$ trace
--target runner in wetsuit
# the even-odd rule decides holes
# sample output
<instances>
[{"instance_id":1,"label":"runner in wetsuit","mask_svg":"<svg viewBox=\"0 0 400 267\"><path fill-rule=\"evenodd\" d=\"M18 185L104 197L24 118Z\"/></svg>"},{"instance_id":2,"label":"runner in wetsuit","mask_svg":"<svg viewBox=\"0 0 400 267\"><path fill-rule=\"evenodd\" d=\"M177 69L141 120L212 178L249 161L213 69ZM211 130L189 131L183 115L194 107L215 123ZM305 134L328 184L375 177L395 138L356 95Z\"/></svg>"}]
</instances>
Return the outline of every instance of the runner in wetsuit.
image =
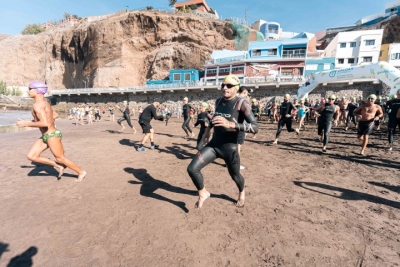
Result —
<instances>
[{"instance_id":1,"label":"runner in wetsuit","mask_svg":"<svg viewBox=\"0 0 400 267\"><path fill-rule=\"evenodd\" d=\"M397 98L395 97L387 102L386 104L387 108L389 111L388 118L389 116L388 127L388 132L389 150L390 152L393 148L394 137L396 130L398 126L400 131L400 119L395 117L400 109L400 88L397 92Z\"/></svg>"},{"instance_id":2,"label":"runner in wetsuit","mask_svg":"<svg viewBox=\"0 0 400 267\"><path fill-rule=\"evenodd\" d=\"M345 131L347 131L350 122L353 122L356 127L357 123L355 115L353 113L356 108L358 108L359 105L358 104L356 101L355 97L350 97L351 101L348 105L348 111L346 121Z\"/></svg>"},{"instance_id":3,"label":"runner in wetsuit","mask_svg":"<svg viewBox=\"0 0 400 267\"><path fill-rule=\"evenodd\" d=\"M187 170L191 178L199 193L199 198L194 208L201 208L205 200L210 197L210 193L205 189L201 169L218 158L224 159L230 175L235 182L239 190L239 195L236 207L243 207L245 199L244 183L244 179L240 172L240 158L237 152L237 140L239 131L243 131L253 133L257 133L258 127L256 120L252 114L250 104L246 99L235 96L240 85L240 81L234 74L226 76L221 85L221 90L224 96L216 101L215 112L209 126L203 136L203 143L209 138L211 128L214 128L213 136L210 142L198 152L189 165Z\"/></svg>"},{"instance_id":4,"label":"runner in wetsuit","mask_svg":"<svg viewBox=\"0 0 400 267\"><path fill-rule=\"evenodd\" d=\"M299 130L297 129L293 129L292 126L292 120L293 116L292 113L296 111L296 109L293 104L289 101L290 96L289 94L285 94L284 98L284 102L281 103L280 110L280 119L278 123L278 129L276 134L276 138L273 144L277 144L280 135L284 125L286 125L287 131L290 132L295 132L299 135Z\"/></svg>"},{"instance_id":5,"label":"runner in wetsuit","mask_svg":"<svg viewBox=\"0 0 400 267\"><path fill-rule=\"evenodd\" d=\"M249 100L250 98L250 93L249 89L245 86L240 86L239 90L238 91L238 97L240 97ZM238 147L238 153L240 157L241 152L241 148L244 143L246 135L246 132L242 131L241 130L238 134L238 141L237 139ZM241 165L240 164L240 169L245 169L245 167ZM240 123L242 123L241 121ZM254 116L254 113L253 114Z\"/></svg>"},{"instance_id":6,"label":"runner in wetsuit","mask_svg":"<svg viewBox=\"0 0 400 267\"><path fill-rule=\"evenodd\" d=\"M323 146L322 151L324 152L328 151L326 149L329 139L329 134L331 130L332 126L332 121L335 114L334 125L336 127L339 119L340 110L339 106L333 104L336 98L335 94L328 97L328 99L327 103L321 105L316 108L315 111L316 115L319 116L318 121L318 135L320 135L320 140L322 141L323 139Z\"/></svg>"},{"instance_id":7,"label":"runner in wetsuit","mask_svg":"<svg viewBox=\"0 0 400 267\"><path fill-rule=\"evenodd\" d=\"M379 105L374 104L377 98L375 94L369 95L366 103L362 105L353 112L357 116L358 122L358 139L363 141L361 150L360 155L364 155L365 150L368 143L369 136L372 132L374 128L374 121L376 121L383 117L383 111Z\"/></svg>"},{"instance_id":8,"label":"runner in wetsuit","mask_svg":"<svg viewBox=\"0 0 400 267\"><path fill-rule=\"evenodd\" d=\"M182 125L182 127L186 134L186 138L194 137L194 133L192 131L190 127L190 121L191 119L190 114L190 110L194 108L189 104L188 103L188 99L186 96L183 100L183 104L182 111L184 119L184 121Z\"/></svg>"},{"instance_id":9,"label":"runner in wetsuit","mask_svg":"<svg viewBox=\"0 0 400 267\"><path fill-rule=\"evenodd\" d=\"M194 124L195 128L197 125L200 125L200 129L197 140L197 147L196 145L197 150L200 150L204 145L202 142L202 138L205 131L209 124L209 120L211 117L211 116L208 111L208 109L209 105L205 102L203 102L200 107L199 114L198 114L196 123Z\"/></svg>"},{"instance_id":10,"label":"runner in wetsuit","mask_svg":"<svg viewBox=\"0 0 400 267\"><path fill-rule=\"evenodd\" d=\"M380 106L382 110L382 112L385 113L386 105L386 104L383 100L382 102L382 97L380 96L378 96L376 101L375 104ZM384 113L381 120L380 118L380 120L376 120L374 123L375 127L375 130L380 130L380 126L383 121L384 115L385 117Z\"/></svg>"},{"instance_id":11,"label":"runner in wetsuit","mask_svg":"<svg viewBox=\"0 0 400 267\"><path fill-rule=\"evenodd\" d=\"M116 106L123 114L123 116L119 119L118 119L117 123L122 126L121 130L124 130L125 128L123 124L122 125L122 121L126 120L128 124L134 131L134 133L138 132L136 130L131 123L130 114L130 109L127 101L123 101L123 105L124 105L121 109L120 107L116 105Z\"/></svg>"},{"instance_id":12,"label":"runner in wetsuit","mask_svg":"<svg viewBox=\"0 0 400 267\"><path fill-rule=\"evenodd\" d=\"M152 104L149 105L144 109L139 118L138 121L142 129L144 134L145 134L141 142L141 143L137 149L137 151L142 152L146 151L146 150L143 146L146 142L149 138L150 139L151 145L150 149L156 149L160 146L154 144L154 130L150 124L151 119L159 120L163 121L164 120L166 116L165 114L159 116L158 117L156 108L160 105L160 102L156 99L155 99Z\"/></svg>"}]
</instances>

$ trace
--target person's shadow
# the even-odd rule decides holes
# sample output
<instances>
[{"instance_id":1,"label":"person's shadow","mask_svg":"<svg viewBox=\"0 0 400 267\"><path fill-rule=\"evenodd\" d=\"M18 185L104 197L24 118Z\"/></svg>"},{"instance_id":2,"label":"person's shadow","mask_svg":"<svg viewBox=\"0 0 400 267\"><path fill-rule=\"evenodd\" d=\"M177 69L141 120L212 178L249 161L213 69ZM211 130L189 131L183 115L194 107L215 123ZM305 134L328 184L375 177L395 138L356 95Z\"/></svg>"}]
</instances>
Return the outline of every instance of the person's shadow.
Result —
<instances>
[{"instance_id":1,"label":"person's shadow","mask_svg":"<svg viewBox=\"0 0 400 267\"><path fill-rule=\"evenodd\" d=\"M347 189L320 183L310 182L302 182L294 181L293 183L297 186L301 187L305 189L325 195L337 198L348 200L352 200L356 201L363 200L371 202L377 204L381 204L389 206L400 210L400 202L393 201L376 196L365 193L355 191ZM339 196L332 193L326 193L321 190L327 190L341 192Z\"/></svg>"},{"instance_id":2,"label":"person's shadow","mask_svg":"<svg viewBox=\"0 0 400 267\"><path fill-rule=\"evenodd\" d=\"M176 201L165 197L154 192L158 189L163 189L174 193L185 194L193 196L198 196L198 192L194 190L190 190L175 186L163 181L158 180L149 175L146 169L136 169L129 167L123 169L128 173L133 174L134 177L140 181L131 180L127 182L134 185L141 184L140 193L143 196L153 198L159 200L168 202L175 205L180 208L187 213L190 211L187 208L185 203L180 201ZM226 200L235 203L235 200L223 194L212 194L210 198L218 198Z\"/></svg>"},{"instance_id":3,"label":"person's shadow","mask_svg":"<svg viewBox=\"0 0 400 267\"><path fill-rule=\"evenodd\" d=\"M7 249L9 245L10 244L0 242L0 260L3 253L8 251L8 249Z\"/></svg>"},{"instance_id":4,"label":"person's shadow","mask_svg":"<svg viewBox=\"0 0 400 267\"><path fill-rule=\"evenodd\" d=\"M33 266L33 259L31 258L37 254L38 250L36 247L33 246L29 248L24 252L23 253L12 258L8 264L7 267L29 267Z\"/></svg>"},{"instance_id":5,"label":"person's shadow","mask_svg":"<svg viewBox=\"0 0 400 267\"><path fill-rule=\"evenodd\" d=\"M373 185L385 188L392 191L400 194L400 186L388 185L390 184L376 182L372 181L369 181L368 183Z\"/></svg>"},{"instance_id":6,"label":"person's shadow","mask_svg":"<svg viewBox=\"0 0 400 267\"><path fill-rule=\"evenodd\" d=\"M32 169L28 174L28 176L43 176L41 177L48 176L54 176L58 179L56 180L60 180L62 178L58 178L58 172L55 168L51 166L38 163L34 162L31 162L32 166L24 165L19 166L22 168L32 168ZM71 174L65 173L65 170L62 176L63 177L75 178L78 176Z\"/></svg>"}]
</instances>

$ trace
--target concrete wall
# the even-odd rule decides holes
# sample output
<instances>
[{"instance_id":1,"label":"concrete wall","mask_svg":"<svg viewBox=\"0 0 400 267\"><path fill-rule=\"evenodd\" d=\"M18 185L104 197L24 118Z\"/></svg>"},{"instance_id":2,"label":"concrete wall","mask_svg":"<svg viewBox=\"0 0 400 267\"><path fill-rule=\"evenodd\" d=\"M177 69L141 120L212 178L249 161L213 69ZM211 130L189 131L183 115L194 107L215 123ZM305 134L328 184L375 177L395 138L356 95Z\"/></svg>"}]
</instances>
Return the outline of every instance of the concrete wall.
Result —
<instances>
[{"instance_id":1,"label":"concrete wall","mask_svg":"<svg viewBox=\"0 0 400 267\"><path fill-rule=\"evenodd\" d=\"M217 98L222 97L221 90L207 90L205 91L197 91L166 93L149 92L146 94L137 95L131 94L113 94L69 96L54 96L50 99L52 103L58 111L67 111L78 103L86 103L92 105L107 106L112 104L121 103L126 99L131 107L146 106L155 97L159 98L161 103L171 105L175 105L181 102L184 97L188 97L190 103L197 103L205 101L213 104ZM314 91L309 94L309 99L318 99L334 93L339 97L345 96L348 97L352 96L365 98L372 93L379 95L387 95L390 89L382 84L363 83L350 85L342 84L324 86L320 84ZM296 98L298 87L272 88L263 88L257 89L251 86L248 87L254 89L252 96L258 100L264 101L268 101L274 97L278 100L283 100L284 94L289 93L292 99Z\"/></svg>"}]
</instances>

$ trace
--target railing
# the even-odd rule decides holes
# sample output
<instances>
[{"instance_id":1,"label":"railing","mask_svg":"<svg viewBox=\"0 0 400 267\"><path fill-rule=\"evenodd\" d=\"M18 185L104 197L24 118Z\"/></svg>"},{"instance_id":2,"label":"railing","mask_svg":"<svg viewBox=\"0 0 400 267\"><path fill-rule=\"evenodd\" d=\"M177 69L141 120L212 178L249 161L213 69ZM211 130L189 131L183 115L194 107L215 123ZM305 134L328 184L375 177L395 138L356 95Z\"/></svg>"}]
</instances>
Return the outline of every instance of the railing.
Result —
<instances>
[{"instance_id":1,"label":"railing","mask_svg":"<svg viewBox=\"0 0 400 267\"><path fill-rule=\"evenodd\" d=\"M222 63L231 62L245 60L247 57L247 55L239 55L241 56L237 56L222 58L214 59L210 60L206 60L205 63L207 65L219 63Z\"/></svg>"}]
</instances>

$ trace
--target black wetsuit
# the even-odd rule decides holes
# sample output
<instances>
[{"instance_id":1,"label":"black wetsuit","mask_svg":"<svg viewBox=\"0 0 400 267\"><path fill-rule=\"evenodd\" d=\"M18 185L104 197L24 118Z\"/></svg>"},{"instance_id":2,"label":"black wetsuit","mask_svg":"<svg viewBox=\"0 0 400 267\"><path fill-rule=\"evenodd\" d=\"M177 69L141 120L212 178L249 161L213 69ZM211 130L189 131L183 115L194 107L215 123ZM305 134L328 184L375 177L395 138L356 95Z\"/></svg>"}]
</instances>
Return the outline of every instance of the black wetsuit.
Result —
<instances>
[{"instance_id":1,"label":"black wetsuit","mask_svg":"<svg viewBox=\"0 0 400 267\"><path fill-rule=\"evenodd\" d=\"M400 131L400 118L396 118L398 111L400 108L400 99L396 99L398 98L394 99L393 99L387 102L386 105L389 111L390 111L388 115L389 119L388 124L388 132L389 130L388 136L388 140L390 144L392 144L394 140L394 136L396 131L396 129L398 126Z\"/></svg>"},{"instance_id":2,"label":"black wetsuit","mask_svg":"<svg viewBox=\"0 0 400 267\"><path fill-rule=\"evenodd\" d=\"M199 114L198 113L197 120L194 126L200 125L200 129L199 134L197 140L197 148L199 151L202 147L201 142L203 134L204 134L207 127L206 124L208 125L209 123L209 119L211 119L211 115L207 112L203 112Z\"/></svg>"},{"instance_id":3,"label":"black wetsuit","mask_svg":"<svg viewBox=\"0 0 400 267\"><path fill-rule=\"evenodd\" d=\"M126 106L124 110L120 109L122 113L123 111L123 116L119 119L118 119L117 123L121 125L122 121L127 120L128 125L132 128L133 128L132 124L131 123L130 114L130 110L128 106Z\"/></svg>"},{"instance_id":4,"label":"black wetsuit","mask_svg":"<svg viewBox=\"0 0 400 267\"><path fill-rule=\"evenodd\" d=\"M279 138L280 135L284 125L286 125L287 130L288 132L292 132L296 131L292 128L292 112L295 108L291 102L282 102L280 108L280 119L278 122L278 130L276 134L276 138ZM286 117L286 115L290 115L290 117Z\"/></svg>"},{"instance_id":5,"label":"black wetsuit","mask_svg":"<svg viewBox=\"0 0 400 267\"><path fill-rule=\"evenodd\" d=\"M193 107L189 104L184 104L182 108L183 118L184 116L184 121L182 125L182 127L188 137L190 132L191 134L192 132L192 131L190 127L190 119L191 119L190 115L190 111Z\"/></svg>"},{"instance_id":6,"label":"black wetsuit","mask_svg":"<svg viewBox=\"0 0 400 267\"><path fill-rule=\"evenodd\" d=\"M251 110L256 119L257 119L257 114L261 113L260 112L260 109L258 105L252 105L251 108Z\"/></svg>"},{"instance_id":7,"label":"black wetsuit","mask_svg":"<svg viewBox=\"0 0 400 267\"><path fill-rule=\"evenodd\" d=\"M327 146L329 139L329 134L331 130L332 126L332 120L335 113L336 107L336 105L331 105L325 104L325 107L321 113L320 111L320 116L318 120L318 135L322 135L322 133L324 133L323 146Z\"/></svg>"},{"instance_id":8,"label":"black wetsuit","mask_svg":"<svg viewBox=\"0 0 400 267\"><path fill-rule=\"evenodd\" d=\"M229 101L221 98L216 101L215 110L213 117L218 116L222 116L231 122L235 122L235 129L229 129L222 127L214 127L214 131L213 136L210 142L198 152L189 165L187 170L198 191L204 188L203 177L201 173L201 169L218 158L222 158L225 162L230 175L235 182L240 192L244 191L244 179L240 172L240 158L238 152L237 140L239 131L254 133L258 133L258 126L255 118L251 111L251 108L247 100L236 96ZM210 121L209 128L213 127L212 121Z\"/></svg>"},{"instance_id":9,"label":"black wetsuit","mask_svg":"<svg viewBox=\"0 0 400 267\"><path fill-rule=\"evenodd\" d=\"M140 115L139 118L139 123L142 128L144 134L145 133L150 133L150 129L152 129L150 122L153 118L156 120L162 120L165 118L161 115L157 116L157 111L154 105L152 104L151 104L147 106Z\"/></svg>"},{"instance_id":10,"label":"black wetsuit","mask_svg":"<svg viewBox=\"0 0 400 267\"><path fill-rule=\"evenodd\" d=\"M375 104L380 106L382 110L382 112L385 112L386 107L386 103L382 101L376 101ZM375 120L374 123L374 124L377 128L380 124L380 118L379 120ZM381 117L384 118L384 117L385 116Z\"/></svg>"},{"instance_id":11,"label":"black wetsuit","mask_svg":"<svg viewBox=\"0 0 400 267\"><path fill-rule=\"evenodd\" d=\"M346 120L346 126L347 128L351 120L356 126L356 116L352 113L354 113L354 110L358 108L358 104L356 103L352 103L352 102L348 104L348 112Z\"/></svg>"}]
</instances>

